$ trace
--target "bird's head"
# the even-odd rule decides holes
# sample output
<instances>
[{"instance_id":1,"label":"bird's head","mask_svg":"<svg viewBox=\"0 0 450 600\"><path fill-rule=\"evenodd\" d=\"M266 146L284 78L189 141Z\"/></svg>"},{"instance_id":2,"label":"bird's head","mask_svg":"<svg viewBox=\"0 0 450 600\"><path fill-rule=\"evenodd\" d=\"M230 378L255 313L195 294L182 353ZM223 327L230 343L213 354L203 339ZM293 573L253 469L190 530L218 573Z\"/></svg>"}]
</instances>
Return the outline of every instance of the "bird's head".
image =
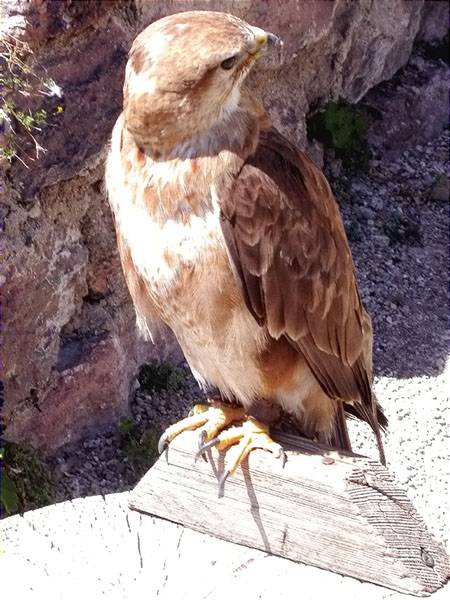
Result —
<instances>
[{"instance_id":1,"label":"bird's head","mask_svg":"<svg viewBox=\"0 0 450 600\"><path fill-rule=\"evenodd\" d=\"M277 37L257 27L251 26L230 14L206 11L191 11L168 16L153 23L137 37L131 49L127 66L124 90L124 109L126 126L140 146L153 149L156 154L158 148L168 148L185 143L213 127L216 123L222 121L238 107L241 85L256 60L271 46L278 46L282 43Z\"/></svg>"}]
</instances>

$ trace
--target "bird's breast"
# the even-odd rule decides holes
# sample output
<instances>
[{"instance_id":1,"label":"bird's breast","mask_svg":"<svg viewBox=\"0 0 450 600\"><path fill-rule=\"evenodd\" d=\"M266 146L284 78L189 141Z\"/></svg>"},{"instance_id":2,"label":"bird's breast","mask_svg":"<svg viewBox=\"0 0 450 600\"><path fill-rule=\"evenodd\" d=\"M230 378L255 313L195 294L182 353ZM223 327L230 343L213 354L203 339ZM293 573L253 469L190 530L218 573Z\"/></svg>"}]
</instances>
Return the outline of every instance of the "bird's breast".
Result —
<instances>
[{"instance_id":1,"label":"bird's breast","mask_svg":"<svg viewBox=\"0 0 450 600\"><path fill-rule=\"evenodd\" d=\"M148 292L161 308L169 309L174 296L184 296L198 292L202 286L205 277L218 277L216 270L219 266L222 271L230 268L221 231L219 215L212 205L196 212L189 210L189 204L181 197L171 215L165 214L163 210L151 210L143 203L136 201L129 204L126 210L121 210L116 217L117 224L121 234L125 239L130 249L132 259L136 269L146 282Z\"/></svg>"}]
</instances>

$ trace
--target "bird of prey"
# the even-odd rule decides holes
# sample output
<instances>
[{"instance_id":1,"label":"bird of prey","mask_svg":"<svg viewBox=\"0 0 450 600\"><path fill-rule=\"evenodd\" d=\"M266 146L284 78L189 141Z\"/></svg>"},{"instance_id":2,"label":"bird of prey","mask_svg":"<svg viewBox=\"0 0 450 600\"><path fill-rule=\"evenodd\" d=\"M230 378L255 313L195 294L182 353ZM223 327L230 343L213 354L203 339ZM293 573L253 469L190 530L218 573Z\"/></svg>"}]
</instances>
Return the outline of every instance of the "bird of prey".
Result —
<instances>
[{"instance_id":1,"label":"bird of prey","mask_svg":"<svg viewBox=\"0 0 450 600\"><path fill-rule=\"evenodd\" d=\"M228 448L223 481L255 447L283 456L283 449L270 438L269 426L283 415L290 415L305 436L348 450L350 446L345 419L346 413L367 421L375 432L382 455L380 428L387 423L372 391L372 328L358 291L354 265L339 211L328 182L312 161L272 126L263 106L246 84L246 76L259 57L278 43L278 38L231 15L217 12L191 11L168 16L151 24L134 41L126 68L123 109L113 130L106 172L107 189L115 220L120 259L140 327L151 336L162 322L172 329L198 382L211 392L209 405L166 430L161 439L162 447L186 429L199 429L200 453L209 447Z\"/></svg>"}]
</instances>

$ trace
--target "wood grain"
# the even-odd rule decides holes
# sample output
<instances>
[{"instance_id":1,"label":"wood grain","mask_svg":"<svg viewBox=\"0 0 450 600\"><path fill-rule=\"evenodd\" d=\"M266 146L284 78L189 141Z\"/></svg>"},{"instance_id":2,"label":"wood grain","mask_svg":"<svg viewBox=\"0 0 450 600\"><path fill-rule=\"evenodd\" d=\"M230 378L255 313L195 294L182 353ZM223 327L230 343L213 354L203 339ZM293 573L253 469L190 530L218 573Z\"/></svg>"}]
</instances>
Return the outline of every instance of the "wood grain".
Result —
<instances>
[{"instance_id":1,"label":"wood grain","mask_svg":"<svg viewBox=\"0 0 450 600\"><path fill-rule=\"evenodd\" d=\"M284 469L269 453L254 451L235 475L227 480L223 497L219 498L217 480L223 470L224 454L212 449L206 461L194 459L198 433L186 431L176 439L136 487L130 497L130 507L223 539L293 560L418 596L428 595L443 585L449 576L448 558L443 548L431 537L419 515L387 470L377 462L360 456L339 454L307 441L284 435L277 438L287 451L288 459Z\"/></svg>"}]
</instances>

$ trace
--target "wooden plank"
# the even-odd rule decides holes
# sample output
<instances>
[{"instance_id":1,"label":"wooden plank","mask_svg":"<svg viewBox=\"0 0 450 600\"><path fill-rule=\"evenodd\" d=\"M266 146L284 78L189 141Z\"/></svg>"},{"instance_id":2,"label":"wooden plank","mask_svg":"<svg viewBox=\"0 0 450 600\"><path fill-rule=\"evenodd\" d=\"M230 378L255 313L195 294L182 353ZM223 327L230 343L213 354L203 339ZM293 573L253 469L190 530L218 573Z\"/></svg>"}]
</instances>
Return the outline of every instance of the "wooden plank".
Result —
<instances>
[{"instance_id":1,"label":"wooden plank","mask_svg":"<svg viewBox=\"0 0 450 600\"><path fill-rule=\"evenodd\" d=\"M213 449L208 455L208 461L193 460L198 437L195 432L185 432L177 438L138 484L130 497L130 508L160 517L222 539L377 584L402 592L420 596L428 595L443 585L449 575L448 558L443 548L431 537L419 515L387 470L376 461L355 455L343 455L308 441L284 435L276 437L287 451L288 459L284 468L270 454L255 450L234 476L227 480L223 496L219 499L217 479L223 471L224 454Z\"/></svg>"}]
</instances>

